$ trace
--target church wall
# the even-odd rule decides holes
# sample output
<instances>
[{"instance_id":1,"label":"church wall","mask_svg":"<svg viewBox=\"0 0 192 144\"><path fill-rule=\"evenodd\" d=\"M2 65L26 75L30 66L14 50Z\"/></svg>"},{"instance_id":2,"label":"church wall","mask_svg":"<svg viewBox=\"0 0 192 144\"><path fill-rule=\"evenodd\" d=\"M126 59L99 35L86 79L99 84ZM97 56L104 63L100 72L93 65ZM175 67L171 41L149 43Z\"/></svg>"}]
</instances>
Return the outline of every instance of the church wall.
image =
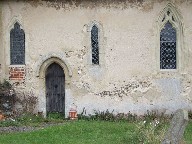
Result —
<instances>
[{"instance_id":1,"label":"church wall","mask_svg":"<svg viewBox=\"0 0 192 144\"><path fill-rule=\"evenodd\" d=\"M157 21L160 13L167 5L168 1L155 1L157 2L145 1L140 4L142 5L128 3L126 8L122 8L124 5L120 3L116 7L96 6L92 8L72 5L66 5L65 8L56 8L53 6L46 6L51 3L42 2L38 6L31 2L1 2L2 14L1 20L2 22L2 37L4 53L1 53L1 65L5 65L5 69L1 68L6 78L15 85L15 89L19 92L33 92L39 99L37 110L46 112L45 89L45 78L41 70L41 66L47 59L55 57L60 59L66 64L65 74L67 78L66 83L66 113L67 115L71 104L76 103L79 114L85 108L88 113L93 113L93 110L105 111L108 109L111 111L128 113L129 111L138 114L142 114L148 110L157 110L169 113L174 111L179 108L191 109L192 100L191 93L191 78L192 70L190 62L191 61L192 19L191 15L192 3L189 1L184 2L177 0L171 2L175 5L181 16L183 25L183 36L182 59L179 55L180 61L180 67L174 71L163 71L158 68L159 60L157 56L158 42L158 28ZM25 65L10 65L10 50L9 33L16 21L20 23L22 28L25 32ZM100 60L100 65L96 66L91 64L90 26L94 23L98 23L100 32L99 34ZM13 78L11 76L12 72L17 74L22 71L25 76Z\"/></svg>"}]
</instances>

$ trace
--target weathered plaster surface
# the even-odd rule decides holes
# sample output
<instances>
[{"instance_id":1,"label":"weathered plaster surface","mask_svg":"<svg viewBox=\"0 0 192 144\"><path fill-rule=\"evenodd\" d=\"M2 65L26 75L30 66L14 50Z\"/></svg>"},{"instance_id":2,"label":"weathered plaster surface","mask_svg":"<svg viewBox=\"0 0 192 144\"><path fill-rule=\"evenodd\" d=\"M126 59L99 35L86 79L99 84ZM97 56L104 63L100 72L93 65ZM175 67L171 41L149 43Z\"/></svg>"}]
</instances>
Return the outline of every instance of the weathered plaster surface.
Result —
<instances>
[{"instance_id":1,"label":"weathered plaster surface","mask_svg":"<svg viewBox=\"0 0 192 144\"><path fill-rule=\"evenodd\" d=\"M132 1L125 1L106 4L100 2L94 3L97 5L92 5L93 1L82 1L70 4L66 3L64 7L60 8L54 6L52 2L41 1L35 2L34 1L26 2L21 1L17 2L1 2L2 14L2 28L3 35L1 39L3 43L1 48L5 49L4 53L2 54L4 58L1 62L6 65L3 71L7 79L9 76L9 33L16 20L20 22L25 32L26 38L26 75L25 82L17 86L17 90L26 91L33 91L35 95L39 97L38 110L46 112L45 89L45 82L42 71L42 76L38 75L41 65L48 60L48 58L54 57L62 60L58 63L62 65L69 81L66 82L66 116L72 103L76 103L79 114L85 106L87 113L93 113L93 110L97 110L104 111L108 109L117 112L133 112L138 114L142 114L148 110L157 110L164 111L168 113L172 112L179 108L183 108L192 109L192 104L191 79L192 69L190 64L192 52L191 46L192 32L192 19L191 15L192 9L192 1L185 1L173 0L172 2L177 8L182 16L184 47L188 50L186 55L184 55L184 63L186 63L183 67L184 71L161 71L156 67L160 60L156 57L157 43L158 43L157 22L160 13L166 6L168 1L159 0L153 1L148 0L144 1ZM90 60L90 32L88 29L92 22L97 22L101 25L100 42L102 51L101 56L102 65L98 66L91 65ZM69 68L66 73L65 66Z\"/></svg>"},{"instance_id":2,"label":"weathered plaster surface","mask_svg":"<svg viewBox=\"0 0 192 144\"><path fill-rule=\"evenodd\" d=\"M3 30L2 23L2 5L0 5L0 51L1 49L0 58L0 81L2 81L4 76L4 63L3 62L4 56L3 52L4 54L4 49L2 44L3 42L2 37L1 39L2 35L2 28Z\"/></svg>"}]
</instances>

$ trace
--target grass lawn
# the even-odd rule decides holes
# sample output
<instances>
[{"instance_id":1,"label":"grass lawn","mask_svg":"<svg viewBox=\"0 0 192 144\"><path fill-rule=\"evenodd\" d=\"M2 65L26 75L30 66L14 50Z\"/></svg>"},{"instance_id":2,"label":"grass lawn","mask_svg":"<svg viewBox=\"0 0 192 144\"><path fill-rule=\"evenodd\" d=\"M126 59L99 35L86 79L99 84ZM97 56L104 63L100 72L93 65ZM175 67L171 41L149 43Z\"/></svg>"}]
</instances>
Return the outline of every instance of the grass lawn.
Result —
<instances>
[{"instance_id":1,"label":"grass lawn","mask_svg":"<svg viewBox=\"0 0 192 144\"><path fill-rule=\"evenodd\" d=\"M190 121L187 126L185 130L184 137L184 141L185 139L186 144L192 144L192 121Z\"/></svg>"},{"instance_id":2,"label":"grass lawn","mask_svg":"<svg viewBox=\"0 0 192 144\"><path fill-rule=\"evenodd\" d=\"M72 122L66 122L65 124L57 126L54 126L40 130L37 131L20 133L4 134L0 135L0 144L139 144L139 143L136 131L135 133L136 127L136 125L132 123L124 122L117 122L97 121L76 121ZM185 132L185 140L188 144L192 144L192 122L190 122L187 127L187 128Z\"/></svg>"}]
</instances>

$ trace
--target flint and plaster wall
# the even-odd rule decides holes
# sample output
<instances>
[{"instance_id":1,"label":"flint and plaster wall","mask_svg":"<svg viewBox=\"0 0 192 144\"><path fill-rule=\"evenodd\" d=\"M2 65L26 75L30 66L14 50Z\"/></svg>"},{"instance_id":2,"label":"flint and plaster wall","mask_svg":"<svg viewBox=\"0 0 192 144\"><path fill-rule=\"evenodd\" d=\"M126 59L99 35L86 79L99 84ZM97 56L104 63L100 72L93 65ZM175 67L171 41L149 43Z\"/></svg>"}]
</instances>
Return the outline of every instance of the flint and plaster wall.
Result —
<instances>
[{"instance_id":1,"label":"flint and plaster wall","mask_svg":"<svg viewBox=\"0 0 192 144\"><path fill-rule=\"evenodd\" d=\"M3 60L4 53L4 49L2 45L3 41L2 36L2 31L3 33L2 28L2 18L1 20L2 16L2 5L0 5L0 51L1 49L0 56L0 80L1 82L4 76L4 68L3 70L4 66L4 58Z\"/></svg>"},{"instance_id":2,"label":"flint and plaster wall","mask_svg":"<svg viewBox=\"0 0 192 144\"><path fill-rule=\"evenodd\" d=\"M93 113L93 110L106 111L107 109L111 111L128 113L129 111L138 114L142 114L149 110L157 110L169 113L174 111L179 108L192 109L192 95L191 90L192 66L190 62L192 53L192 19L191 15L192 11L192 1L175 0L171 1L163 0L152 1L148 0L140 1L131 1L127 0L126 2L113 3L89 2L75 3L49 2L44 1L16 2L9 1L0 2L0 6L2 14L0 18L1 21L0 26L2 33L1 42L0 65L1 79L5 78L10 80L14 84L17 91L32 91L39 99L37 111L41 111L46 112L45 81L45 73L46 69L52 62L56 62L62 66L66 77L65 104L65 112L66 116L73 102L77 107L78 113L82 112L83 108L89 113ZM166 7L171 8L180 23L180 37L178 41L177 59L178 67L176 70L170 70L162 71L159 67L159 19L163 11ZM22 28L25 32L25 65L13 66L10 65L10 39L9 34L16 21L20 23ZM90 32L91 28L95 23L99 29L100 65L91 65L91 45ZM24 68L25 76L22 80L11 79L10 74L10 69L15 67Z\"/></svg>"}]
</instances>

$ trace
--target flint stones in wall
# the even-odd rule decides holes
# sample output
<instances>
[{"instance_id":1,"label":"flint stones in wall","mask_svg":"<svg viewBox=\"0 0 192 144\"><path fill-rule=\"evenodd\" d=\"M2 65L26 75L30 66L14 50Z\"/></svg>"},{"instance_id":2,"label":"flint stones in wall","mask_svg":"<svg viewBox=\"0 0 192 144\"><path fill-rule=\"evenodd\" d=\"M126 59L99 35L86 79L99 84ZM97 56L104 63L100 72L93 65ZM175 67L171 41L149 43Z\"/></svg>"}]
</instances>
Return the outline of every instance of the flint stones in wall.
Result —
<instances>
[{"instance_id":1,"label":"flint stones in wall","mask_svg":"<svg viewBox=\"0 0 192 144\"><path fill-rule=\"evenodd\" d=\"M186 126L188 122L188 112L186 110L180 109L178 110L177 110L173 117L173 118L170 124L170 128L168 130L162 143L163 144L177 144L181 143L182 137L183 139L183 134Z\"/></svg>"}]
</instances>

